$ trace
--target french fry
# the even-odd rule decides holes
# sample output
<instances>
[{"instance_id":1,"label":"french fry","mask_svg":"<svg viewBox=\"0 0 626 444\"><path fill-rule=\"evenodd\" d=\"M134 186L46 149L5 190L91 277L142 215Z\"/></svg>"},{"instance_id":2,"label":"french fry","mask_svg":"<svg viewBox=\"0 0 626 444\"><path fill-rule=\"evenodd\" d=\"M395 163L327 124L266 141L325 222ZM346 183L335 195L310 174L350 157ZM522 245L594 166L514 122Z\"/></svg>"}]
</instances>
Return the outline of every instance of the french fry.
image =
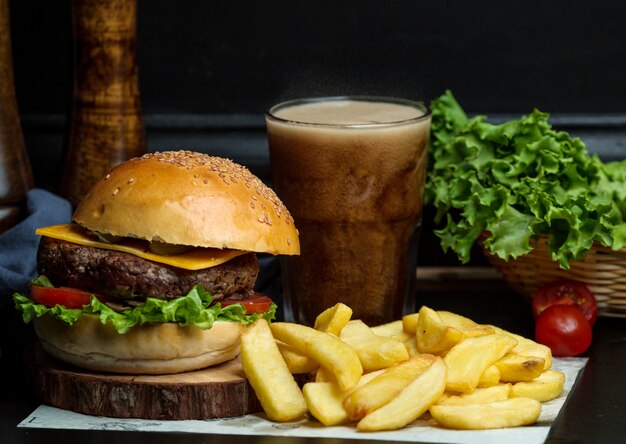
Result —
<instances>
[{"instance_id":1,"label":"french fry","mask_svg":"<svg viewBox=\"0 0 626 444\"><path fill-rule=\"evenodd\" d=\"M349 421L348 414L343 406L343 401L353 390L345 392L340 390L338 386L334 383L328 382L313 382L303 385L303 393L310 413L325 426L331 426L345 423ZM379 369L379 371L365 374L361 377L355 389L369 382L384 371Z\"/></svg>"},{"instance_id":2,"label":"french fry","mask_svg":"<svg viewBox=\"0 0 626 444\"><path fill-rule=\"evenodd\" d=\"M504 334L513 338L517 341L517 345L510 351L523 356L530 356L544 359L544 370L550 369L552 365L552 354L550 348L518 334L512 333L498 327L492 326L497 334Z\"/></svg>"},{"instance_id":3,"label":"french fry","mask_svg":"<svg viewBox=\"0 0 626 444\"><path fill-rule=\"evenodd\" d=\"M472 337L495 333L495 329L491 326L478 324L472 320L464 316L447 311L436 311L443 323L460 331L464 334L465 337Z\"/></svg>"},{"instance_id":4,"label":"french fry","mask_svg":"<svg viewBox=\"0 0 626 444\"><path fill-rule=\"evenodd\" d=\"M476 430L513 427L531 424L537 421L541 411L541 404L536 400L529 398L512 398L504 400L485 404L457 405L434 405L430 407L430 412L433 419L442 426L448 428L466 430Z\"/></svg>"},{"instance_id":5,"label":"french fry","mask_svg":"<svg viewBox=\"0 0 626 444\"><path fill-rule=\"evenodd\" d=\"M336 383L335 377L333 373L328 369L324 367L319 367L316 373L315 378L315 382L332 382Z\"/></svg>"},{"instance_id":6,"label":"french fry","mask_svg":"<svg viewBox=\"0 0 626 444\"><path fill-rule=\"evenodd\" d=\"M302 390L310 414L326 426L332 426L348 422L348 416L342 404L346 395L335 383L327 382L311 382L304 385Z\"/></svg>"},{"instance_id":7,"label":"french fry","mask_svg":"<svg viewBox=\"0 0 626 444\"><path fill-rule=\"evenodd\" d=\"M408 340L404 342L405 347L406 347L410 357L416 356L416 355L420 354L419 350L417 349L416 338L413 336Z\"/></svg>"},{"instance_id":8,"label":"french fry","mask_svg":"<svg viewBox=\"0 0 626 444\"><path fill-rule=\"evenodd\" d=\"M428 368L402 389L400 393L390 401L378 409L370 413L358 422L356 430L363 431L394 430L403 427L419 418L444 392L446 383L446 367L441 358L437 357Z\"/></svg>"},{"instance_id":9,"label":"french fry","mask_svg":"<svg viewBox=\"0 0 626 444\"><path fill-rule=\"evenodd\" d=\"M247 328L241 337L241 359L243 370L263 408L268 418L275 421L289 421L303 416L308 409L303 395L282 357L266 320L261 318Z\"/></svg>"},{"instance_id":10,"label":"french fry","mask_svg":"<svg viewBox=\"0 0 626 444\"><path fill-rule=\"evenodd\" d=\"M511 397L527 397L532 398L540 402L546 402L556 398L562 393L565 380L565 376L562 372L553 370L547 370L534 380L526 382L519 382L513 385L511 389Z\"/></svg>"},{"instance_id":11,"label":"french fry","mask_svg":"<svg viewBox=\"0 0 626 444\"><path fill-rule=\"evenodd\" d=\"M495 330L491 326L485 325L478 325L471 328L461 330L465 337L473 337L491 334L495 334Z\"/></svg>"},{"instance_id":12,"label":"french fry","mask_svg":"<svg viewBox=\"0 0 626 444\"><path fill-rule=\"evenodd\" d=\"M480 325L468 318L458 314L448 311L438 310L437 313L441 319L442 322L457 329L461 330L472 329Z\"/></svg>"},{"instance_id":13,"label":"french fry","mask_svg":"<svg viewBox=\"0 0 626 444\"><path fill-rule=\"evenodd\" d=\"M508 353L493 364L500 370L500 380L504 382L512 382L529 381L535 379L543 372L545 361L543 358L522 356L515 353Z\"/></svg>"},{"instance_id":14,"label":"french fry","mask_svg":"<svg viewBox=\"0 0 626 444\"><path fill-rule=\"evenodd\" d=\"M486 429L521 426L535 422L541 413L541 403L557 397L563 392L564 373L550 370L552 358L549 348L523 337L491 325L481 325L466 317L447 311L436 311L426 307L397 321L370 328L359 320L350 320L353 310L340 303L320 314L316 320L316 329L297 324L280 322L270 325L264 320L257 321L241 336L241 358L244 371L269 419L276 421L286 421L299 418L307 412L326 427L354 422L358 431L366 432L398 429L414 421L429 409L433 419L443 427L459 429ZM300 392L292 374L315 372L315 382L306 383Z\"/></svg>"},{"instance_id":15,"label":"french fry","mask_svg":"<svg viewBox=\"0 0 626 444\"><path fill-rule=\"evenodd\" d=\"M466 338L496 333L492 326L482 325L476 323L470 319L447 311L435 311L427 307L423 306L418 314L415 329L418 350L425 353L431 353L442 355L455 345ZM408 328L413 328L410 324L414 318L405 316Z\"/></svg>"},{"instance_id":16,"label":"french fry","mask_svg":"<svg viewBox=\"0 0 626 444\"><path fill-rule=\"evenodd\" d=\"M358 420L364 417L368 414L389 402L407 385L427 369L435 360L435 356L427 354L422 354L389 368L384 370L382 374L363 386L353 391L344 401L344 406L351 420Z\"/></svg>"},{"instance_id":17,"label":"french fry","mask_svg":"<svg viewBox=\"0 0 626 444\"><path fill-rule=\"evenodd\" d=\"M363 368L356 352L349 346L332 334L319 331L306 326L292 323L277 322L271 324L271 331L275 338L293 347L298 353L311 358L327 369L331 371L341 390L348 390L354 387L363 373Z\"/></svg>"},{"instance_id":18,"label":"french fry","mask_svg":"<svg viewBox=\"0 0 626 444\"><path fill-rule=\"evenodd\" d=\"M402 319L403 328L404 332L414 335L416 334L417 326L419 315L419 313L411 313L413 314L404 315Z\"/></svg>"},{"instance_id":19,"label":"french fry","mask_svg":"<svg viewBox=\"0 0 626 444\"><path fill-rule=\"evenodd\" d=\"M418 350L423 353L432 353L434 354L447 351L465 338L465 335L459 330L444 324L438 313L424 305L419 311L416 329L416 338Z\"/></svg>"},{"instance_id":20,"label":"french fry","mask_svg":"<svg viewBox=\"0 0 626 444\"><path fill-rule=\"evenodd\" d=\"M444 357L444 361L448 367L447 390L462 393L471 393L477 387L481 377L487 368L498 360L514 347L517 342L512 338L506 335L493 334L467 338L453 347Z\"/></svg>"},{"instance_id":21,"label":"french fry","mask_svg":"<svg viewBox=\"0 0 626 444\"><path fill-rule=\"evenodd\" d=\"M479 382L477 387L481 388L485 388L489 387L494 386L500 383L500 370L495 365L491 365L486 368L482 375L480 377Z\"/></svg>"},{"instance_id":22,"label":"french fry","mask_svg":"<svg viewBox=\"0 0 626 444\"><path fill-rule=\"evenodd\" d=\"M408 333L403 330L403 325L401 320L400 320L376 326L370 328L373 333L379 336L388 337L397 340L401 342L405 342L409 340L414 337L414 334Z\"/></svg>"},{"instance_id":23,"label":"french fry","mask_svg":"<svg viewBox=\"0 0 626 444\"><path fill-rule=\"evenodd\" d=\"M340 333L339 338L356 352L362 364L364 373L389 367L395 364L409 359L408 351L405 345L401 342L395 339L374 334L371 329L360 320L354 320L347 323Z\"/></svg>"},{"instance_id":24,"label":"french fry","mask_svg":"<svg viewBox=\"0 0 626 444\"><path fill-rule=\"evenodd\" d=\"M284 360L292 374L304 374L312 372L319 368L319 363L312 359L297 352L290 346L282 342L277 341L278 348Z\"/></svg>"},{"instance_id":25,"label":"french fry","mask_svg":"<svg viewBox=\"0 0 626 444\"><path fill-rule=\"evenodd\" d=\"M469 394L457 395L445 394L435 403L441 405L458 405L483 404L500 401L510 398L511 384L507 383L508 384L500 384L485 388L478 388L473 392Z\"/></svg>"},{"instance_id":26,"label":"french fry","mask_svg":"<svg viewBox=\"0 0 626 444\"><path fill-rule=\"evenodd\" d=\"M343 303L338 303L319 314L315 320L314 327L317 330L332 334L338 336L341 331L350 320L352 315L352 309Z\"/></svg>"}]
</instances>

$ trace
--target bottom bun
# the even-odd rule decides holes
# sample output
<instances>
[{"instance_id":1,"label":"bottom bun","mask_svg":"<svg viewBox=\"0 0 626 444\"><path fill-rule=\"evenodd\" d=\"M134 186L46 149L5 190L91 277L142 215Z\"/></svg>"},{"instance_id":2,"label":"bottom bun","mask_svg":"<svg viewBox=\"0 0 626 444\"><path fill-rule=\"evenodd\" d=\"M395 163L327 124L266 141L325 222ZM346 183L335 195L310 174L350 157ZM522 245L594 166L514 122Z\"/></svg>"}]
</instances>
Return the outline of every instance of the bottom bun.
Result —
<instances>
[{"instance_id":1,"label":"bottom bun","mask_svg":"<svg viewBox=\"0 0 626 444\"><path fill-rule=\"evenodd\" d=\"M245 328L243 324L236 322L215 322L211 329L205 330L192 326L181 326L174 324L145 325L133 327L125 334L119 334L111 324L102 324L96 316L84 315L71 326L49 316L44 316L34 320L35 331L41 342L44 350L56 358L79 367L91 370L119 373L140 374L158 374L177 373L199 369L225 362L236 357L239 353L239 338Z\"/></svg>"}]
</instances>

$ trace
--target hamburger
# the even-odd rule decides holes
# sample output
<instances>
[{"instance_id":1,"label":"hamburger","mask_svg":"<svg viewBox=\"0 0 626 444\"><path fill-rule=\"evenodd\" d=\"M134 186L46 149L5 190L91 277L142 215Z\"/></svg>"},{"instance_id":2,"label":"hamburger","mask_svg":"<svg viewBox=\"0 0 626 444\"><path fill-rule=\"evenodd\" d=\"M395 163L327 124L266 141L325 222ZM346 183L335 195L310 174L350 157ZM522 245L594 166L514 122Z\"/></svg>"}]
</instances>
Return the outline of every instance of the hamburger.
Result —
<instances>
[{"instance_id":1,"label":"hamburger","mask_svg":"<svg viewBox=\"0 0 626 444\"><path fill-rule=\"evenodd\" d=\"M299 255L298 234L292 217L275 193L244 167L229 160L188 151L152 152L116 166L88 192L73 214L73 223L37 229L41 238L37 256L38 277L31 283L29 295L14 294L14 301L26 322L33 321L36 333L45 351L63 361L86 369L119 373L154 374L183 372L207 367L233 359L239 352L239 337L246 325L261 317L272 320L277 306L268 298L258 294L253 289L259 270L256 253Z\"/></svg>"}]
</instances>

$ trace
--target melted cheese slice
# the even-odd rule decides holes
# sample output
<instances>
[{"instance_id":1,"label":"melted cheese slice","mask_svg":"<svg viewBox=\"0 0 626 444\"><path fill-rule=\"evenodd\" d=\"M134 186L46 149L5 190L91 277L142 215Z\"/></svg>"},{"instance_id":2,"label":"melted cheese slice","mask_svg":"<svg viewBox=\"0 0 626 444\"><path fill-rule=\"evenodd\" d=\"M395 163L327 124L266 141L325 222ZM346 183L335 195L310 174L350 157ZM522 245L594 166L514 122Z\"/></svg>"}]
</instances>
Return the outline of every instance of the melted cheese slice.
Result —
<instances>
[{"instance_id":1,"label":"melted cheese slice","mask_svg":"<svg viewBox=\"0 0 626 444\"><path fill-rule=\"evenodd\" d=\"M129 238L124 238L120 243L107 243L99 241L87 234L86 230L75 224L62 224L37 229L35 234L87 246L128 253L148 260L190 270L197 270L217 266L247 252L239 250L208 248L195 248L189 251L175 255L160 255L149 251L147 241Z\"/></svg>"}]
</instances>

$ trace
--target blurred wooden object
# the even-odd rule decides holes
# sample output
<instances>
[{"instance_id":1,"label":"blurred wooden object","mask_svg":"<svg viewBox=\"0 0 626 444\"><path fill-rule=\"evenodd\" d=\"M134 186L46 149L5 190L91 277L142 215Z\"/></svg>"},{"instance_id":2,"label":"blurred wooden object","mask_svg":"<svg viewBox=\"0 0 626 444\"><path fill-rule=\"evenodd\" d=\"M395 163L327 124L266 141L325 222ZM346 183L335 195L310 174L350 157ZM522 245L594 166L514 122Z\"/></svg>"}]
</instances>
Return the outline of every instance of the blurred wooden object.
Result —
<instances>
[{"instance_id":1,"label":"blurred wooden object","mask_svg":"<svg viewBox=\"0 0 626 444\"><path fill-rule=\"evenodd\" d=\"M75 206L95 182L106 175L110 168L130 158L143 154L146 150L145 131L141 112L136 55L136 14L137 0L72 0L72 18L74 45L74 78L71 114L65 148L65 168L59 192Z\"/></svg>"},{"instance_id":2,"label":"blurred wooden object","mask_svg":"<svg viewBox=\"0 0 626 444\"><path fill-rule=\"evenodd\" d=\"M24 214L24 206L27 191L33 187L33 178L22 132L14 85L9 10L8 0L0 0L0 234L20 221Z\"/></svg>"}]
</instances>

